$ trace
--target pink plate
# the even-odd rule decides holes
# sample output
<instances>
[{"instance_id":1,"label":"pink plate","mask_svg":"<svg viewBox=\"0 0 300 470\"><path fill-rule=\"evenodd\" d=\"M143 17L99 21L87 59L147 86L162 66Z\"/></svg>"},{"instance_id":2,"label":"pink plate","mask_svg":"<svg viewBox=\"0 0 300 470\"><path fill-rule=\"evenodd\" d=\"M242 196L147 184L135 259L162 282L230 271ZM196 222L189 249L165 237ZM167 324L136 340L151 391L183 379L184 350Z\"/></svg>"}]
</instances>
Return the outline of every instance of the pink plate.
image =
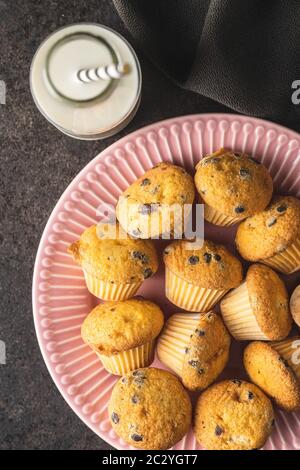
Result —
<instances>
[{"instance_id":1,"label":"pink plate","mask_svg":"<svg viewBox=\"0 0 300 470\"><path fill-rule=\"evenodd\" d=\"M298 134L275 124L258 119L226 114L200 114L171 119L148 126L125 137L109 147L95 158L82 170L65 191L52 213L42 236L36 259L33 282L33 307L35 326L42 354L53 379L64 398L81 419L97 434L117 449L127 449L131 448L114 433L109 421L107 407L111 392L116 379L105 371L95 354L81 341L80 330L82 321L97 301L86 289L82 271L66 252L67 246L79 237L83 230L98 221L97 209L102 203L115 204L120 193L147 170L161 161L169 161L184 166L191 172L203 154L209 153L223 146L237 151L244 150L265 164L272 175L277 192L300 196L300 139ZM300 413L287 413L277 410L275 430L263 449L300 449ZM164 285L163 266L153 279L145 282L139 293L159 303L167 315L179 311L164 298ZM233 343L230 363L222 377L244 378L241 355L245 343ZM207 223L205 227L206 236L218 242L225 242L234 250L234 228L217 228ZM183 439L173 449L200 449L191 430ZM285 277L290 292L298 282L300 273ZM156 359L154 365L161 366Z\"/></svg>"}]
</instances>

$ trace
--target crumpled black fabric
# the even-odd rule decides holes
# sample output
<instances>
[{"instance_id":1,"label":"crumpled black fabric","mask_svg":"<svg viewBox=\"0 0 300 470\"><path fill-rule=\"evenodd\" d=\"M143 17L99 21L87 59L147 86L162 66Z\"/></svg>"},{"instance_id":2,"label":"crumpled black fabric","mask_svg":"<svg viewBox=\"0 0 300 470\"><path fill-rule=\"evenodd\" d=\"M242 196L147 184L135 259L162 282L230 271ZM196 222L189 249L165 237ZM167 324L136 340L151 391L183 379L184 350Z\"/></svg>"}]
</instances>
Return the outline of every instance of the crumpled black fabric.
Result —
<instances>
[{"instance_id":1,"label":"crumpled black fabric","mask_svg":"<svg viewBox=\"0 0 300 470\"><path fill-rule=\"evenodd\" d=\"M292 120L300 117L300 107L292 103L292 84L296 79L300 80L300 1L296 0L114 0L115 6L120 16L133 37L135 43L166 75L180 86L203 95L221 103L238 112L256 116Z\"/></svg>"}]
</instances>

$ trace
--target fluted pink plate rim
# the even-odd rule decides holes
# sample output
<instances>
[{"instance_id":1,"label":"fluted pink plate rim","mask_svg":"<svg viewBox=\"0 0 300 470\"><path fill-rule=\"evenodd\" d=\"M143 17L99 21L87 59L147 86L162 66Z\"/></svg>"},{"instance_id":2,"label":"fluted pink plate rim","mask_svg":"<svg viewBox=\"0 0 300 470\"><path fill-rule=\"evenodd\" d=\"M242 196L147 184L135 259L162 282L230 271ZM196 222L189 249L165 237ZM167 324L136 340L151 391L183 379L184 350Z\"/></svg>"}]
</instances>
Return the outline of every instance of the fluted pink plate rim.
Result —
<instances>
[{"instance_id":1,"label":"fluted pink plate rim","mask_svg":"<svg viewBox=\"0 0 300 470\"><path fill-rule=\"evenodd\" d=\"M245 151L265 164L272 175L277 192L300 196L300 139L299 134L275 123L256 118L230 114L217 114L213 113L182 116L161 121L142 128L122 138L100 153L81 170L59 199L47 223L40 241L34 268L32 295L34 323L39 344L46 365L57 387L66 401L83 422L99 436L117 449L134 449L117 436L111 427L107 411L109 396L117 378L107 373L96 356L80 339L80 326L84 318L95 303L95 298L88 293L80 267L76 266L66 251L68 244L76 240L84 229L99 220L97 209L101 203L115 204L120 193L147 169L161 161L170 161L186 167L190 173L203 154L209 153L222 146ZM287 413L277 410L275 430L263 449L300 449L300 413ZM167 313L180 311L163 297L163 268L158 274L144 284L139 293L158 302ZM235 228L216 228L207 223L205 235L219 242L232 243ZM232 352L233 362L223 377L243 375L240 366L240 346L235 345ZM194 450L200 448L191 429L184 439L172 448L178 450ZM285 278L290 292L299 280L299 275L295 274ZM156 358L154 365L162 367Z\"/></svg>"}]
</instances>

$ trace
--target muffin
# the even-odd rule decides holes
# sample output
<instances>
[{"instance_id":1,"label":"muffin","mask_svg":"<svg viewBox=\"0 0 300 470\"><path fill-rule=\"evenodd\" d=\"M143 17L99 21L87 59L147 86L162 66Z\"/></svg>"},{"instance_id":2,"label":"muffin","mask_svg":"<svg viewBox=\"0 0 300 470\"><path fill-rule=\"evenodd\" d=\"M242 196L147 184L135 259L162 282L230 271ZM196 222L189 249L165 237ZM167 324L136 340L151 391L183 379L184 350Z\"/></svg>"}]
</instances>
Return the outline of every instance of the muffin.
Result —
<instances>
[{"instance_id":1,"label":"muffin","mask_svg":"<svg viewBox=\"0 0 300 470\"><path fill-rule=\"evenodd\" d=\"M164 261L166 268L166 282L165 286L167 298L175 305L187 311L203 312L208 311L224 296L227 291L239 285L242 281L242 267L240 261L231 254L224 246L215 244L210 241L197 241L193 242L180 240L174 242L167 247L164 252Z\"/></svg>"},{"instance_id":2,"label":"muffin","mask_svg":"<svg viewBox=\"0 0 300 470\"><path fill-rule=\"evenodd\" d=\"M300 326L300 285L298 285L293 292L290 301L290 306L291 314L295 323L296 323L299 328Z\"/></svg>"},{"instance_id":3,"label":"muffin","mask_svg":"<svg viewBox=\"0 0 300 470\"><path fill-rule=\"evenodd\" d=\"M252 450L262 448L273 429L274 423L274 414L271 402L257 386L240 380L227 380L213 385L200 395L196 406L195 419L195 432L197 441L208 450Z\"/></svg>"},{"instance_id":4,"label":"muffin","mask_svg":"<svg viewBox=\"0 0 300 470\"><path fill-rule=\"evenodd\" d=\"M142 299L130 299L130 300L114 302L107 302L99 305L94 308L85 319L81 328L81 333L83 341L91 347L97 354L101 360L106 370L112 374L121 375L141 367L145 367L151 364L153 360L155 341L163 326L164 319L162 311L155 303Z\"/></svg>"},{"instance_id":5,"label":"muffin","mask_svg":"<svg viewBox=\"0 0 300 470\"><path fill-rule=\"evenodd\" d=\"M256 341L249 344L244 351L244 366L251 380L256 384L275 401L278 406L288 411L294 411L300 409L300 336L291 338L284 341L272 343L267 343Z\"/></svg>"},{"instance_id":6,"label":"muffin","mask_svg":"<svg viewBox=\"0 0 300 470\"><path fill-rule=\"evenodd\" d=\"M138 369L126 375L118 381L113 390L109 404L109 414L112 426L117 435L129 444L137 448L151 450L160 450L170 448L183 438L188 431L191 423L191 400L176 376L166 371L154 368Z\"/></svg>"},{"instance_id":7,"label":"muffin","mask_svg":"<svg viewBox=\"0 0 300 470\"><path fill-rule=\"evenodd\" d=\"M289 303L288 294L285 285L276 272L265 265L254 264L249 267L245 280L240 286L229 293L222 300L220 306L224 321L229 331L236 340L252 340L256 339L267 340L278 340L286 338L290 331L292 324L292 320L289 309Z\"/></svg>"},{"instance_id":8,"label":"muffin","mask_svg":"<svg viewBox=\"0 0 300 470\"><path fill-rule=\"evenodd\" d=\"M195 194L193 179L183 168L169 163L161 163L149 170L129 187L120 197L116 209L118 219L123 228L131 235L138 238L158 238L162 235L168 238L175 232L181 234L184 228L184 224L190 211L191 207L186 206L184 213L184 206L193 204Z\"/></svg>"},{"instance_id":9,"label":"muffin","mask_svg":"<svg viewBox=\"0 0 300 470\"><path fill-rule=\"evenodd\" d=\"M142 284L144 280L152 276L158 270L158 261L155 247L151 241L131 239L118 225L104 224L99 224L90 227L84 231L79 240L75 242L68 248L68 252L72 255L74 260L82 266L88 290L97 297L103 300L111 300L115 301L128 299L134 295Z\"/></svg>"},{"instance_id":10,"label":"muffin","mask_svg":"<svg viewBox=\"0 0 300 470\"><path fill-rule=\"evenodd\" d=\"M208 313L182 314L176 314L170 317L157 343L157 353L159 360L174 371L181 379L185 387L191 391L202 390L208 387L211 383L215 381L226 365L229 357L230 341L230 337L219 315L213 312Z\"/></svg>"},{"instance_id":11,"label":"muffin","mask_svg":"<svg viewBox=\"0 0 300 470\"><path fill-rule=\"evenodd\" d=\"M265 210L249 218L240 224L236 236L236 245L238 250L243 258L250 261L259 261L283 273L288 274L292 273L300 269L300 200L291 196L276 196Z\"/></svg>"},{"instance_id":12,"label":"muffin","mask_svg":"<svg viewBox=\"0 0 300 470\"><path fill-rule=\"evenodd\" d=\"M214 224L224 226L232 225L264 209L268 204L272 196L273 188L272 178L264 166L247 155L240 152L235 152L221 148L216 152L203 158L196 166L195 183L198 191L204 203L204 216L206 220Z\"/></svg>"}]
</instances>

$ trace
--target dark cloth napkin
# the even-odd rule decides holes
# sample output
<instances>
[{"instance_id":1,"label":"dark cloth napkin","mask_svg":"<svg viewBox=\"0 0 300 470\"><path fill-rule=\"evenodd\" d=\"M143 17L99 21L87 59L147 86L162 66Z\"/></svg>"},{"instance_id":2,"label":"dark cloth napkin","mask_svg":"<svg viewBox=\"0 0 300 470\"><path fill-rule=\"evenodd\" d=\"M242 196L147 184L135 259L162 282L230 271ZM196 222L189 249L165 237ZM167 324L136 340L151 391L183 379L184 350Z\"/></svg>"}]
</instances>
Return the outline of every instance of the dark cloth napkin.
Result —
<instances>
[{"instance_id":1,"label":"dark cloth napkin","mask_svg":"<svg viewBox=\"0 0 300 470\"><path fill-rule=\"evenodd\" d=\"M292 84L296 79L300 80L300 0L114 0L115 7L123 21L135 40L135 44L171 79L181 87L194 91L221 103L238 112L246 114L282 120L292 120L300 117L300 107L292 103Z\"/></svg>"}]
</instances>

